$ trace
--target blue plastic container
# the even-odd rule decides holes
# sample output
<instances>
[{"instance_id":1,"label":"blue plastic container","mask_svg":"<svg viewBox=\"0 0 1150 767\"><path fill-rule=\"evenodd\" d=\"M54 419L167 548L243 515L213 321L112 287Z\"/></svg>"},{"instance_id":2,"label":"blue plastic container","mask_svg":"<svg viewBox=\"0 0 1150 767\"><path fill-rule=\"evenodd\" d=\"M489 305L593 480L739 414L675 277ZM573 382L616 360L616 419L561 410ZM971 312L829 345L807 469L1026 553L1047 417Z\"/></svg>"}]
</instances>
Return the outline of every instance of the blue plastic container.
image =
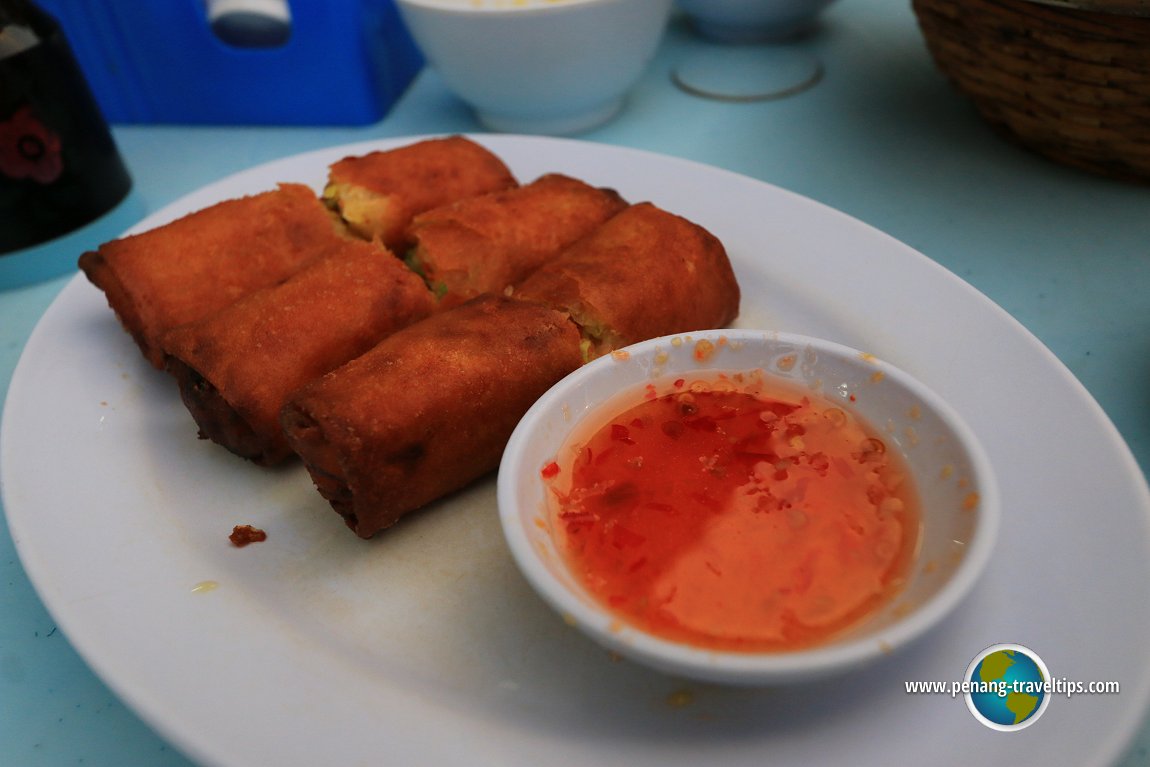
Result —
<instances>
[{"instance_id":1,"label":"blue plastic container","mask_svg":"<svg viewBox=\"0 0 1150 767\"><path fill-rule=\"evenodd\" d=\"M284 43L271 47L242 47L225 42L209 22L206 0L40 0L40 5L59 21L107 121L121 123L306 125L363 125L381 120L424 63L391 0L289 0L290 31Z\"/></svg>"}]
</instances>

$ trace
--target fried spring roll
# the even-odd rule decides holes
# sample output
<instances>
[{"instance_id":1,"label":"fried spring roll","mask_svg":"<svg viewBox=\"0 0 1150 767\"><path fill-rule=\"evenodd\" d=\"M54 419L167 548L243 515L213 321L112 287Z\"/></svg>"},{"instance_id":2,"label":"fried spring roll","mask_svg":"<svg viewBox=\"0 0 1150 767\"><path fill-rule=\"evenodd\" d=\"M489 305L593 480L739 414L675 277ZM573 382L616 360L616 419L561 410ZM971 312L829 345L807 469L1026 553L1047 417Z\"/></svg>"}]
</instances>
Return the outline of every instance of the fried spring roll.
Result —
<instances>
[{"instance_id":1,"label":"fried spring roll","mask_svg":"<svg viewBox=\"0 0 1150 767\"><path fill-rule=\"evenodd\" d=\"M615 190L598 188L562 174L547 174L524 186L470 198L416 216L410 228L414 246L407 254L408 264L423 276L440 300L441 309L456 305L485 292L500 293L517 283L570 244L584 236L627 206Z\"/></svg>"},{"instance_id":2,"label":"fried spring roll","mask_svg":"<svg viewBox=\"0 0 1150 767\"><path fill-rule=\"evenodd\" d=\"M565 314L540 305L489 294L415 324L390 336L369 352L303 388L284 408L282 419L289 442L304 461L318 489L356 534L367 539L408 513L458 489L496 468L511 431L533 402L555 382L581 364L580 333Z\"/></svg>"},{"instance_id":3,"label":"fried spring roll","mask_svg":"<svg viewBox=\"0 0 1150 767\"><path fill-rule=\"evenodd\" d=\"M526 279L514 293L516 297L536 301L567 311L584 333L586 358L597 357L619 347L662 335L726 326L738 315L740 290L722 243L703 227L645 202L627 208Z\"/></svg>"},{"instance_id":4,"label":"fried spring roll","mask_svg":"<svg viewBox=\"0 0 1150 767\"><path fill-rule=\"evenodd\" d=\"M279 411L293 391L368 350L391 333L432 313L435 302L423 282L389 251L376 244L348 238L281 284L261 290L202 320L173 329L161 338L168 370L175 376L184 402L198 426L201 435L258 464L271 466L293 455L279 423Z\"/></svg>"},{"instance_id":5,"label":"fried spring roll","mask_svg":"<svg viewBox=\"0 0 1150 767\"><path fill-rule=\"evenodd\" d=\"M221 202L149 231L108 242L80 257L79 266L91 282L103 291L110 306L152 365L161 369L164 358L157 339L171 328L212 314L257 289L282 281L327 247L347 237L346 231L310 188L297 184L283 184L273 191Z\"/></svg>"},{"instance_id":6,"label":"fried spring roll","mask_svg":"<svg viewBox=\"0 0 1150 767\"><path fill-rule=\"evenodd\" d=\"M425 140L401 147L341 159L330 166L324 197L328 204L341 215L353 232L367 239L378 239L397 253L405 252L409 243L407 229L413 217L422 212L464 198L517 186L518 182L502 160L484 147L462 136Z\"/></svg>"}]
</instances>

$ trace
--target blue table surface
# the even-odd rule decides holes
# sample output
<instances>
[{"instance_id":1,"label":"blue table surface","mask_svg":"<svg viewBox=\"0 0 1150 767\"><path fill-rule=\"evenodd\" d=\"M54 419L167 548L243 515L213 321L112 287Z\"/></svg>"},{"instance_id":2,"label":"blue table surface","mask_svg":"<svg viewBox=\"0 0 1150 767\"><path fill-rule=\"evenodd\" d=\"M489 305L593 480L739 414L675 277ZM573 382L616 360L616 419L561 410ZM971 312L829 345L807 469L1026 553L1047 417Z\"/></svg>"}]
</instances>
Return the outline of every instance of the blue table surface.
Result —
<instances>
[{"instance_id":1,"label":"blue table surface","mask_svg":"<svg viewBox=\"0 0 1150 767\"><path fill-rule=\"evenodd\" d=\"M756 177L820 201L893 235L961 276L1018 319L1061 359L1099 402L1127 442L1144 472L1150 464L1150 189L1070 170L1009 144L991 131L933 67L908 4L883 0L843 0L830 8L816 34L799 44L823 59L826 77L815 88L784 100L731 104L694 97L676 88L670 77L676 63L705 45L676 17L663 46L619 118L579 138L676 155ZM22 349L34 325L72 274L79 251L115 237L135 221L211 181L262 162L325 146L371 139L448 132L484 132L465 106L450 94L433 70L424 70L383 121L364 127L254 127L112 126L135 183L132 195L118 209L84 230L26 254L60 275L23 287L0 287L0 397L4 396ZM5 526L0 531L0 765L187 765L189 761L131 711L93 674L55 625L22 568ZM1150 765L1150 718L1119 765Z\"/></svg>"}]
</instances>

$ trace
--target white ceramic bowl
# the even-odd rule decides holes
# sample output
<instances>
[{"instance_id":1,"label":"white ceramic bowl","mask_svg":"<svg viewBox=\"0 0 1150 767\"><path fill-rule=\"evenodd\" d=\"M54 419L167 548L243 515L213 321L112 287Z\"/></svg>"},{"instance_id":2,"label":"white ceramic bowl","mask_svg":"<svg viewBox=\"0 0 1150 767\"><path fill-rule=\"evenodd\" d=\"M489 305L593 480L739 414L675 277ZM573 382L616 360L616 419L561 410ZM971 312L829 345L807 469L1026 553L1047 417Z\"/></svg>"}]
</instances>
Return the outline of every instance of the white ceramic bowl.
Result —
<instances>
[{"instance_id":1,"label":"white ceramic bowl","mask_svg":"<svg viewBox=\"0 0 1150 767\"><path fill-rule=\"evenodd\" d=\"M1000 501L992 469L976 438L946 402L906 373L862 352L830 342L791 334L749 330L722 330L656 339L586 364L553 387L527 413L512 435L499 470L497 495L502 526L512 555L531 585L563 617L605 647L629 659L683 677L728 684L763 685L800 682L848 671L899 650L934 627L960 603L988 562L997 533ZM905 455L922 503L921 545L905 586L884 608L847 633L814 648L782 652L736 652L707 650L658 638L620 621L588 594L569 571L553 537L541 469L555 457L577 423L619 392L656 379L706 370L756 370L788 378L837 401L882 432L884 441ZM701 364L693 354L700 339L716 344L715 354ZM974 491L981 501L972 509L967 502Z\"/></svg>"},{"instance_id":2,"label":"white ceramic bowl","mask_svg":"<svg viewBox=\"0 0 1150 767\"><path fill-rule=\"evenodd\" d=\"M808 31L814 24L818 16L834 0L677 0L678 5L690 18L702 36L722 43L747 43L780 40L796 36Z\"/></svg>"},{"instance_id":3,"label":"white ceramic bowl","mask_svg":"<svg viewBox=\"0 0 1150 767\"><path fill-rule=\"evenodd\" d=\"M484 126L497 131L556 135L583 132L608 121L623 107L625 97L653 58L670 16L672 0L396 0L410 33L428 60L455 93L473 107Z\"/></svg>"}]
</instances>

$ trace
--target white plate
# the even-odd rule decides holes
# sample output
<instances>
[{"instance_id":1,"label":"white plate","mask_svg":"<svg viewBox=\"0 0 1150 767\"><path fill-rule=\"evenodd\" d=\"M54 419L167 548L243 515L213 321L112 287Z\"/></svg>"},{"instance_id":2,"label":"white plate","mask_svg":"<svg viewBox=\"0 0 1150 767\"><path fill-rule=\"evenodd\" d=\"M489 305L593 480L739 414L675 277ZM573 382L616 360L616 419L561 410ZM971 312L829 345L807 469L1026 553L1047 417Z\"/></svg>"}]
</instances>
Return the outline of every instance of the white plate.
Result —
<instances>
[{"instance_id":1,"label":"white plate","mask_svg":"<svg viewBox=\"0 0 1150 767\"><path fill-rule=\"evenodd\" d=\"M1123 441L1085 390L1041 343L982 295L928 259L866 225L801 197L732 173L634 150L558 139L480 135L525 181L554 170L615 187L633 202L646 199L701 223L726 242L745 295L740 327L767 327L819 336L871 351L915 375L950 401L981 439L999 475L1003 499L1003 525L995 560L973 595L939 631L861 674L813 686L762 691L732 690L682 682L613 659L556 617L525 584L504 547L491 478L415 516L370 543L357 539L312 488L302 468L263 471L199 440L172 381L147 367L94 288L78 277L67 286L34 331L12 381L0 440L0 470L10 529L26 569L63 631L94 669L141 715L194 759L218 765L487 764L497 765L958 764L980 763L1105 765L1120 755L1143 720L1150 689L1150 600L1150 491ZM960 698L905 693L905 681L957 681L979 650L996 643L1021 643L1040 655L1056 679L1121 682L1121 693L1055 699L1039 723L1015 734L996 733L975 722ZM208 186L139 224L140 231L216 201L293 180L320 186L334 159L412 141L408 139L332 148L267 164ZM236 550L226 537L238 522L266 528L267 542Z\"/></svg>"}]
</instances>

